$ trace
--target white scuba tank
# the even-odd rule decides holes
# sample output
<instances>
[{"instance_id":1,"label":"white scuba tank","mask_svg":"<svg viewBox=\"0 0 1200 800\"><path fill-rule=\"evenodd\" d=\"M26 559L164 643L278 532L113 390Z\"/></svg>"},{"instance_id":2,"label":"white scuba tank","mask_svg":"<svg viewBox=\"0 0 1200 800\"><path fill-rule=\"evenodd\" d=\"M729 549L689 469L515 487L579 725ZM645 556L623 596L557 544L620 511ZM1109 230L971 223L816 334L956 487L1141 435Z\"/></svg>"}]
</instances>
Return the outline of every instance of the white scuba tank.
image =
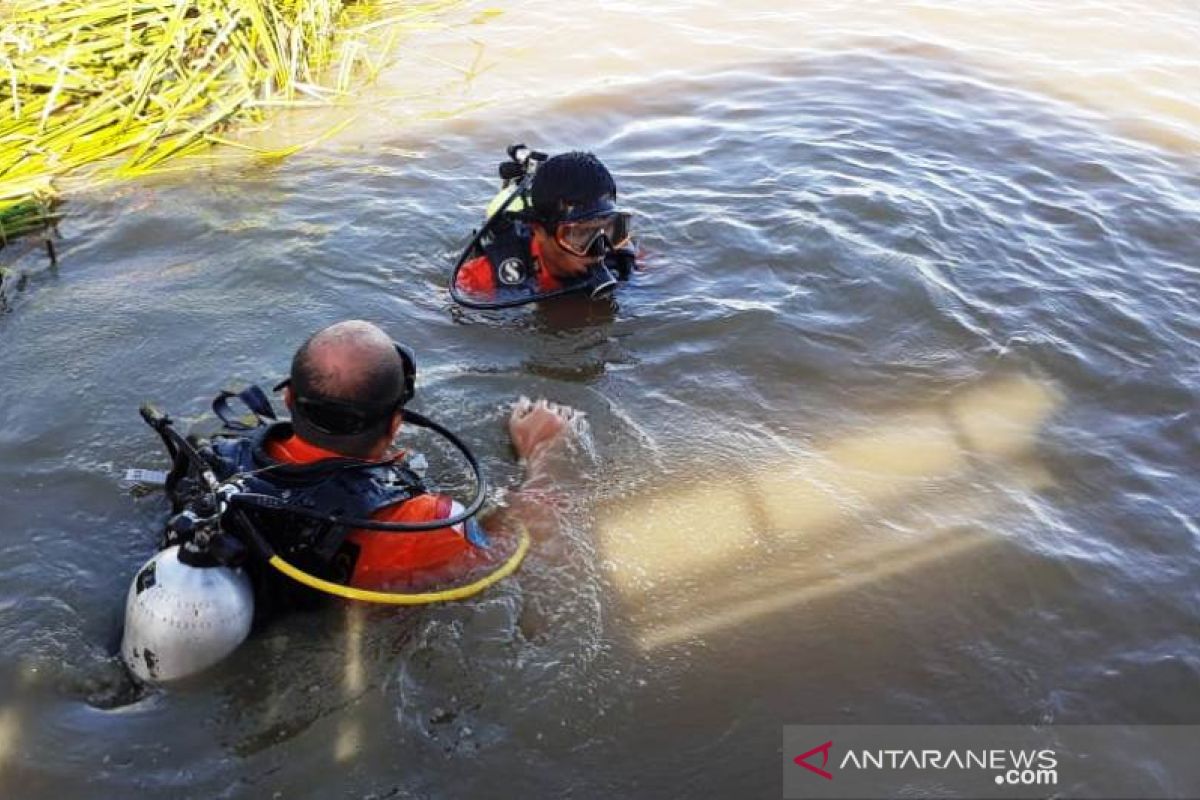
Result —
<instances>
[{"instance_id":1,"label":"white scuba tank","mask_svg":"<svg viewBox=\"0 0 1200 800\"><path fill-rule=\"evenodd\" d=\"M154 682L171 681L200 672L231 654L249 634L254 612L253 590L249 579L243 570L220 566L193 566L179 561L179 546L172 546L156 554L137 573L128 592L124 633L121 650L123 659L134 674L143 681Z\"/></svg>"}]
</instances>

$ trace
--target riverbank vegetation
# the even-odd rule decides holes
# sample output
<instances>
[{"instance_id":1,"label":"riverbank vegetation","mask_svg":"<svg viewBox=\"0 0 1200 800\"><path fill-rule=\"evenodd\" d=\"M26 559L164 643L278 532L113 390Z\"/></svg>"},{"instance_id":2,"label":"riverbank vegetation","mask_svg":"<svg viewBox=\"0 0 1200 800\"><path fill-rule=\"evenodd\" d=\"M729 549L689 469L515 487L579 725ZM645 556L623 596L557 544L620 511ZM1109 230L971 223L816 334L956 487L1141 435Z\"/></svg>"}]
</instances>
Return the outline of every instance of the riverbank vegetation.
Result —
<instances>
[{"instance_id":1,"label":"riverbank vegetation","mask_svg":"<svg viewBox=\"0 0 1200 800\"><path fill-rule=\"evenodd\" d=\"M428 24L457 0L349 2L333 0L11 0L0 5L0 248L15 236L47 228L52 223L62 181L68 177L88 183L144 175L219 144L247 147L229 138L240 125L262 122L274 108L333 103L348 97L353 84L372 78L391 57L398 37L407 28ZM278 157L299 148L266 153Z\"/></svg>"}]
</instances>

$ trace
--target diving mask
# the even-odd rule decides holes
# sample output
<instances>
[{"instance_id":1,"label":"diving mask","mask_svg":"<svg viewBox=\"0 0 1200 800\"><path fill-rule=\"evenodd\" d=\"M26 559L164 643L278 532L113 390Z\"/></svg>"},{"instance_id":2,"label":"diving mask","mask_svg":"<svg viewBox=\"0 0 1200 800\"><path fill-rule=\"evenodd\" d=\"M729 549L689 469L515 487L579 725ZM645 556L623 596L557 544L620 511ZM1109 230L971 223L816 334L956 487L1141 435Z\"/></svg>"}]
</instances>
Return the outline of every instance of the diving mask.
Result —
<instances>
[{"instance_id":1,"label":"diving mask","mask_svg":"<svg viewBox=\"0 0 1200 800\"><path fill-rule=\"evenodd\" d=\"M565 251L577 256L598 255L592 251L602 235L607 241L607 249L615 249L627 243L630 238L631 228L631 214L627 212L611 211L600 215L575 221L564 221L557 224L554 234L556 243Z\"/></svg>"}]
</instances>

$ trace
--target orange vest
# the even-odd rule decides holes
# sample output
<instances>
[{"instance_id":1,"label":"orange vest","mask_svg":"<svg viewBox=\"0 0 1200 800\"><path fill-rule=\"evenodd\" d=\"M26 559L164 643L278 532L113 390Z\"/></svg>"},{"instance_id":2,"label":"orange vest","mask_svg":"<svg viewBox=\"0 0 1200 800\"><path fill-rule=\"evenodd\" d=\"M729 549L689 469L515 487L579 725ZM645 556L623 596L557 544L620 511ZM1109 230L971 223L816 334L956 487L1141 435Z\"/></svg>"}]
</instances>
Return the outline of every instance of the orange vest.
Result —
<instances>
[{"instance_id":1,"label":"orange vest","mask_svg":"<svg viewBox=\"0 0 1200 800\"><path fill-rule=\"evenodd\" d=\"M460 525L451 528L405 533L395 533L360 530L351 531L345 539L359 550L350 581L353 586L366 589L409 587L441 581L460 573L473 559L475 549L465 538ZM452 499L442 495L426 494L377 510L371 519L392 522L426 522L451 516ZM325 459L343 457L336 453L311 444L293 434L289 438L269 441L265 444L266 454L282 463L305 464Z\"/></svg>"}]
</instances>

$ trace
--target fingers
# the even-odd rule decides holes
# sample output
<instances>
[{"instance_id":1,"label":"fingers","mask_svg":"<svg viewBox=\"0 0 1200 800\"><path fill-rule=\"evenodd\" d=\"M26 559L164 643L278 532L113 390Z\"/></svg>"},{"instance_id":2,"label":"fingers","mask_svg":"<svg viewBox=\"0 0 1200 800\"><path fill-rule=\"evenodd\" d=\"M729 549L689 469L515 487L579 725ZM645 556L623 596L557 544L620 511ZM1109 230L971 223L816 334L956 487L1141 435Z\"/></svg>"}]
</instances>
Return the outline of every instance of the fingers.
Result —
<instances>
[{"instance_id":1,"label":"fingers","mask_svg":"<svg viewBox=\"0 0 1200 800\"><path fill-rule=\"evenodd\" d=\"M552 404L552 410L562 419L566 427L576 434L586 431L587 427L586 416L585 412L575 409L569 406Z\"/></svg>"},{"instance_id":2,"label":"fingers","mask_svg":"<svg viewBox=\"0 0 1200 800\"><path fill-rule=\"evenodd\" d=\"M570 448L581 446L590 453L590 432L585 413L565 404L557 403L541 398L535 401L522 395L513 403L511 416L509 420L509 431L513 447L519 459L524 463L534 465L547 463L545 457L555 453L565 454ZM530 469L541 469L535 466Z\"/></svg>"},{"instance_id":3,"label":"fingers","mask_svg":"<svg viewBox=\"0 0 1200 800\"><path fill-rule=\"evenodd\" d=\"M562 429L578 435L586 434L589 426L584 412L565 404L556 403L543 398L534 401L525 396L521 396L513 404L509 423L526 429L540 419L542 424L555 420L554 429Z\"/></svg>"},{"instance_id":4,"label":"fingers","mask_svg":"<svg viewBox=\"0 0 1200 800\"><path fill-rule=\"evenodd\" d=\"M533 401L525 396L521 396L512 404L511 413L514 420L524 418L536 410L547 411L556 415L567 421L577 416L583 416L583 412L578 411L567 405L553 402L543 398Z\"/></svg>"},{"instance_id":5,"label":"fingers","mask_svg":"<svg viewBox=\"0 0 1200 800\"><path fill-rule=\"evenodd\" d=\"M533 411L535 404L526 396L522 395L513 403L512 408L511 417L514 421L523 418Z\"/></svg>"}]
</instances>

